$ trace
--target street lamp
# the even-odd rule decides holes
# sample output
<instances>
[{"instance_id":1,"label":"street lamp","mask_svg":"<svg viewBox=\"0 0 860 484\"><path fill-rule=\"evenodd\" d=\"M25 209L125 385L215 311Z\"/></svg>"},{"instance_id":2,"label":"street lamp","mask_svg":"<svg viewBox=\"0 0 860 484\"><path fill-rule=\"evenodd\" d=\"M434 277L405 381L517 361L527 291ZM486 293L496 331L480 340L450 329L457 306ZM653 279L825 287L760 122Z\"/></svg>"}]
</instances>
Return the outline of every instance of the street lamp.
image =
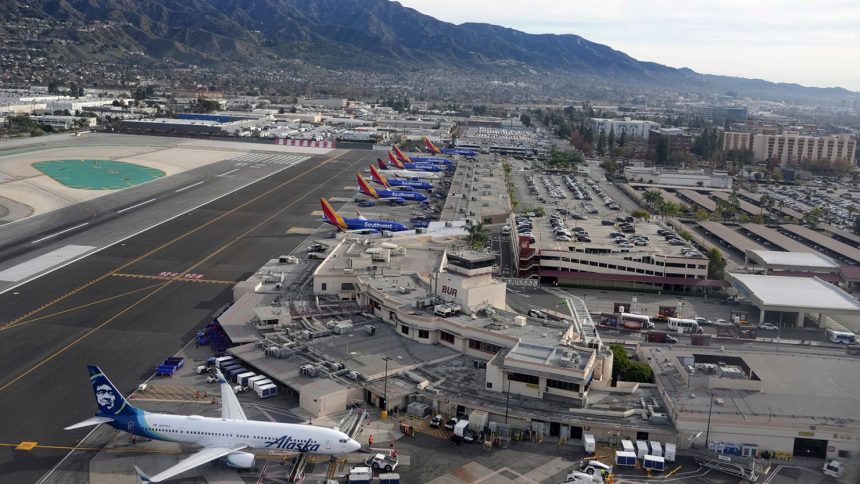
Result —
<instances>
[{"instance_id":1,"label":"street lamp","mask_svg":"<svg viewBox=\"0 0 860 484\"><path fill-rule=\"evenodd\" d=\"M705 447L708 448L709 438L709 434L711 422L712 409L713 405L713 394L709 394L709 407L708 418L705 437Z\"/></svg>"},{"instance_id":2,"label":"street lamp","mask_svg":"<svg viewBox=\"0 0 860 484\"><path fill-rule=\"evenodd\" d=\"M387 419L388 414L387 407L388 409L387 392L387 382L388 362L392 360L392 358L386 356L382 358L385 362L384 384L383 397L383 408L381 414L384 419Z\"/></svg>"}]
</instances>

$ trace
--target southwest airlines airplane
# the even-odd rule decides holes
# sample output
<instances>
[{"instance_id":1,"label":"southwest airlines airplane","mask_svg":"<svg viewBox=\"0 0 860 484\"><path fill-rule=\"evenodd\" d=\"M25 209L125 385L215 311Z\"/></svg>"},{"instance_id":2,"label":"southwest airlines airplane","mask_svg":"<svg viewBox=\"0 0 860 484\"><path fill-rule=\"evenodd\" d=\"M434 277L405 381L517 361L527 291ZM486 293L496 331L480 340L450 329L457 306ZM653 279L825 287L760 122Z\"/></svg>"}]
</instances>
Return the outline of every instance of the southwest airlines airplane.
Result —
<instances>
[{"instance_id":1,"label":"southwest airlines airplane","mask_svg":"<svg viewBox=\"0 0 860 484\"><path fill-rule=\"evenodd\" d=\"M434 154L441 154L458 155L470 158L476 157L478 153L475 151L470 149L454 148L439 148L434 145L427 137L424 137L423 140L426 147Z\"/></svg>"},{"instance_id":2,"label":"southwest airlines airplane","mask_svg":"<svg viewBox=\"0 0 860 484\"><path fill-rule=\"evenodd\" d=\"M386 188L392 188L396 190L399 190L407 188L412 189L417 189L432 190L433 186L431 183L425 181L415 180L403 180L396 177L390 180L376 169L373 165L370 165L371 176L374 182Z\"/></svg>"},{"instance_id":3,"label":"southwest airlines airplane","mask_svg":"<svg viewBox=\"0 0 860 484\"><path fill-rule=\"evenodd\" d=\"M444 169L437 165L430 163L405 163L401 161L392 153L388 151L388 156L390 163L400 169L415 171L440 172Z\"/></svg>"},{"instance_id":4,"label":"southwest airlines airplane","mask_svg":"<svg viewBox=\"0 0 860 484\"><path fill-rule=\"evenodd\" d=\"M356 174L360 193L378 200L387 201L403 205L406 201L424 201L428 199L425 194L413 191L402 191L382 189L377 190L370 185L360 174Z\"/></svg>"},{"instance_id":5,"label":"southwest airlines airplane","mask_svg":"<svg viewBox=\"0 0 860 484\"><path fill-rule=\"evenodd\" d=\"M401 161L407 163L424 163L449 166L453 166L453 161L444 158L426 157L411 157L402 152L395 144L393 148L396 157Z\"/></svg>"},{"instance_id":6,"label":"southwest airlines airplane","mask_svg":"<svg viewBox=\"0 0 860 484\"><path fill-rule=\"evenodd\" d=\"M383 160L378 158L377 163L380 169L390 174L408 179L421 179L438 180L442 176L441 174L427 171L418 171L393 168L387 165Z\"/></svg>"},{"instance_id":7,"label":"southwest airlines airplane","mask_svg":"<svg viewBox=\"0 0 860 484\"><path fill-rule=\"evenodd\" d=\"M220 371L216 369L221 391L222 405L221 418L153 413L147 412L130 405L102 371L96 366L88 366L89 377L98 405L96 416L66 428L70 430L101 424L105 424L131 434L156 440L196 444L204 448L175 465L151 477L135 467L139 477L145 482L160 482L214 460L224 458L230 467L243 468L253 468L255 455L245 450L256 449L272 450L279 449L327 455L339 455L357 451L362 445L340 431L317 426L248 420L233 390L224 378Z\"/></svg>"},{"instance_id":8,"label":"southwest airlines airplane","mask_svg":"<svg viewBox=\"0 0 860 484\"><path fill-rule=\"evenodd\" d=\"M370 234L382 231L389 231L394 232L411 230L401 223L391 221L369 220L359 215L359 218L345 218L339 215L329 203L323 197L320 200L324 217L323 221L334 226L340 231L350 233Z\"/></svg>"}]
</instances>

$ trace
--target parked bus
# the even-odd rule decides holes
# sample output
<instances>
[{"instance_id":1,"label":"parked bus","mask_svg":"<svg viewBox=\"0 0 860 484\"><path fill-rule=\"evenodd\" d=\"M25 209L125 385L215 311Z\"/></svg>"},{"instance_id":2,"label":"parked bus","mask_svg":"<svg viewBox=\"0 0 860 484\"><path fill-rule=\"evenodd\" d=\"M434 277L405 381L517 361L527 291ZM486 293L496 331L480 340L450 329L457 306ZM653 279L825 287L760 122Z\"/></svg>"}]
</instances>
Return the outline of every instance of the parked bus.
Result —
<instances>
[{"instance_id":1,"label":"parked bus","mask_svg":"<svg viewBox=\"0 0 860 484\"><path fill-rule=\"evenodd\" d=\"M654 328L654 323L651 322L649 316L645 315L629 313L620 313L620 319L622 324L625 329L631 329L635 330L642 329L650 329Z\"/></svg>"},{"instance_id":2,"label":"parked bus","mask_svg":"<svg viewBox=\"0 0 860 484\"><path fill-rule=\"evenodd\" d=\"M826 331L826 335L829 340L834 343L851 344L855 344L857 341L855 333L844 331L838 331L829 329Z\"/></svg>"},{"instance_id":3,"label":"parked bus","mask_svg":"<svg viewBox=\"0 0 860 484\"><path fill-rule=\"evenodd\" d=\"M669 317L668 320L668 329L671 331L687 333L691 334L700 333L703 331L698 322L692 319L686 319Z\"/></svg>"}]
</instances>

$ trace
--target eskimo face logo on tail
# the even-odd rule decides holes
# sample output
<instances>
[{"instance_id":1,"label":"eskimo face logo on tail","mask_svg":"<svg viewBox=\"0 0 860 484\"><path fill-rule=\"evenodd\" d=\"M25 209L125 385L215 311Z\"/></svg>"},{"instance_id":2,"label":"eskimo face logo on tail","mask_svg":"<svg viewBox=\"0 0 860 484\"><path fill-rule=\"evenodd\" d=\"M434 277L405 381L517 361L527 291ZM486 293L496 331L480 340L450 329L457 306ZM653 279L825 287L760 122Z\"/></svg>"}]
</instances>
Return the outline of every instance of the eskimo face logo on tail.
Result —
<instances>
[{"instance_id":1,"label":"eskimo face logo on tail","mask_svg":"<svg viewBox=\"0 0 860 484\"><path fill-rule=\"evenodd\" d=\"M289 450L293 450L301 452L315 452L319 450L320 444L313 439L299 440L294 440L288 434L277 439L270 441L266 441L265 447Z\"/></svg>"},{"instance_id":2,"label":"eskimo face logo on tail","mask_svg":"<svg viewBox=\"0 0 860 484\"><path fill-rule=\"evenodd\" d=\"M113 388L106 382L97 380L93 383L94 391L96 396L97 404L102 412L109 412L115 410L117 398Z\"/></svg>"}]
</instances>

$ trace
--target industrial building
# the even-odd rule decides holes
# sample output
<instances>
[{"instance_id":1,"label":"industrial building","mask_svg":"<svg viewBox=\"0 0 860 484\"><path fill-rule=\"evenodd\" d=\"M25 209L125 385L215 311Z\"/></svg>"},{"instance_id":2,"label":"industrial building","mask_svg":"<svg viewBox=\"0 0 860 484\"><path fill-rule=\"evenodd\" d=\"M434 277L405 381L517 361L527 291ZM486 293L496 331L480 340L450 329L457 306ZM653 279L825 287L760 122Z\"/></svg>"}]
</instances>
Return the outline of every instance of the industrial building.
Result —
<instances>
[{"instance_id":1,"label":"industrial building","mask_svg":"<svg viewBox=\"0 0 860 484\"><path fill-rule=\"evenodd\" d=\"M213 120L185 119L153 118L149 119L121 120L120 125L122 131L144 133L157 133L219 136L233 134L243 130L257 125L261 122L255 119L225 122Z\"/></svg>"},{"instance_id":2,"label":"industrial building","mask_svg":"<svg viewBox=\"0 0 860 484\"><path fill-rule=\"evenodd\" d=\"M731 189L733 178L723 171L717 171L707 172L703 170L663 170L658 167L640 167L626 166L623 172L628 182L637 182L652 185L658 185L686 187L696 187L726 189Z\"/></svg>"},{"instance_id":3,"label":"industrial building","mask_svg":"<svg viewBox=\"0 0 860 484\"><path fill-rule=\"evenodd\" d=\"M96 125L97 119L93 117L67 116L57 115L45 115L41 116L31 116L31 119L43 126L48 126L55 129L60 129L67 130L76 127L76 123L81 123L81 127L92 127Z\"/></svg>"},{"instance_id":4,"label":"industrial building","mask_svg":"<svg viewBox=\"0 0 860 484\"><path fill-rule=\"evenodd\" d=\"M860 402L856 389L860 381L856 371L857 359L838 349L815 349L800 347L784 352L738 346L689 348L660 346L641 346L638 351L641 361L649 361L654 370L659 390L665 401L677 432L677 441L684 446L695 445L742 456L751 456L779 452L798 457L835 458L847 461L860 452L860 420L857 413Z\"/></svg>"},{"instance_id":5,"label":"industrial building","mask_svg":"<svg viewBox=\"0 0 860 484\"><path fill-rule=\"evenodd\" d=\"M708 106L703 109L703 114L706 119L714 123L723 124L726 122L734 122L746 120L748 116L746 107L709 106Z\"/></svg>"}]
</instances>

